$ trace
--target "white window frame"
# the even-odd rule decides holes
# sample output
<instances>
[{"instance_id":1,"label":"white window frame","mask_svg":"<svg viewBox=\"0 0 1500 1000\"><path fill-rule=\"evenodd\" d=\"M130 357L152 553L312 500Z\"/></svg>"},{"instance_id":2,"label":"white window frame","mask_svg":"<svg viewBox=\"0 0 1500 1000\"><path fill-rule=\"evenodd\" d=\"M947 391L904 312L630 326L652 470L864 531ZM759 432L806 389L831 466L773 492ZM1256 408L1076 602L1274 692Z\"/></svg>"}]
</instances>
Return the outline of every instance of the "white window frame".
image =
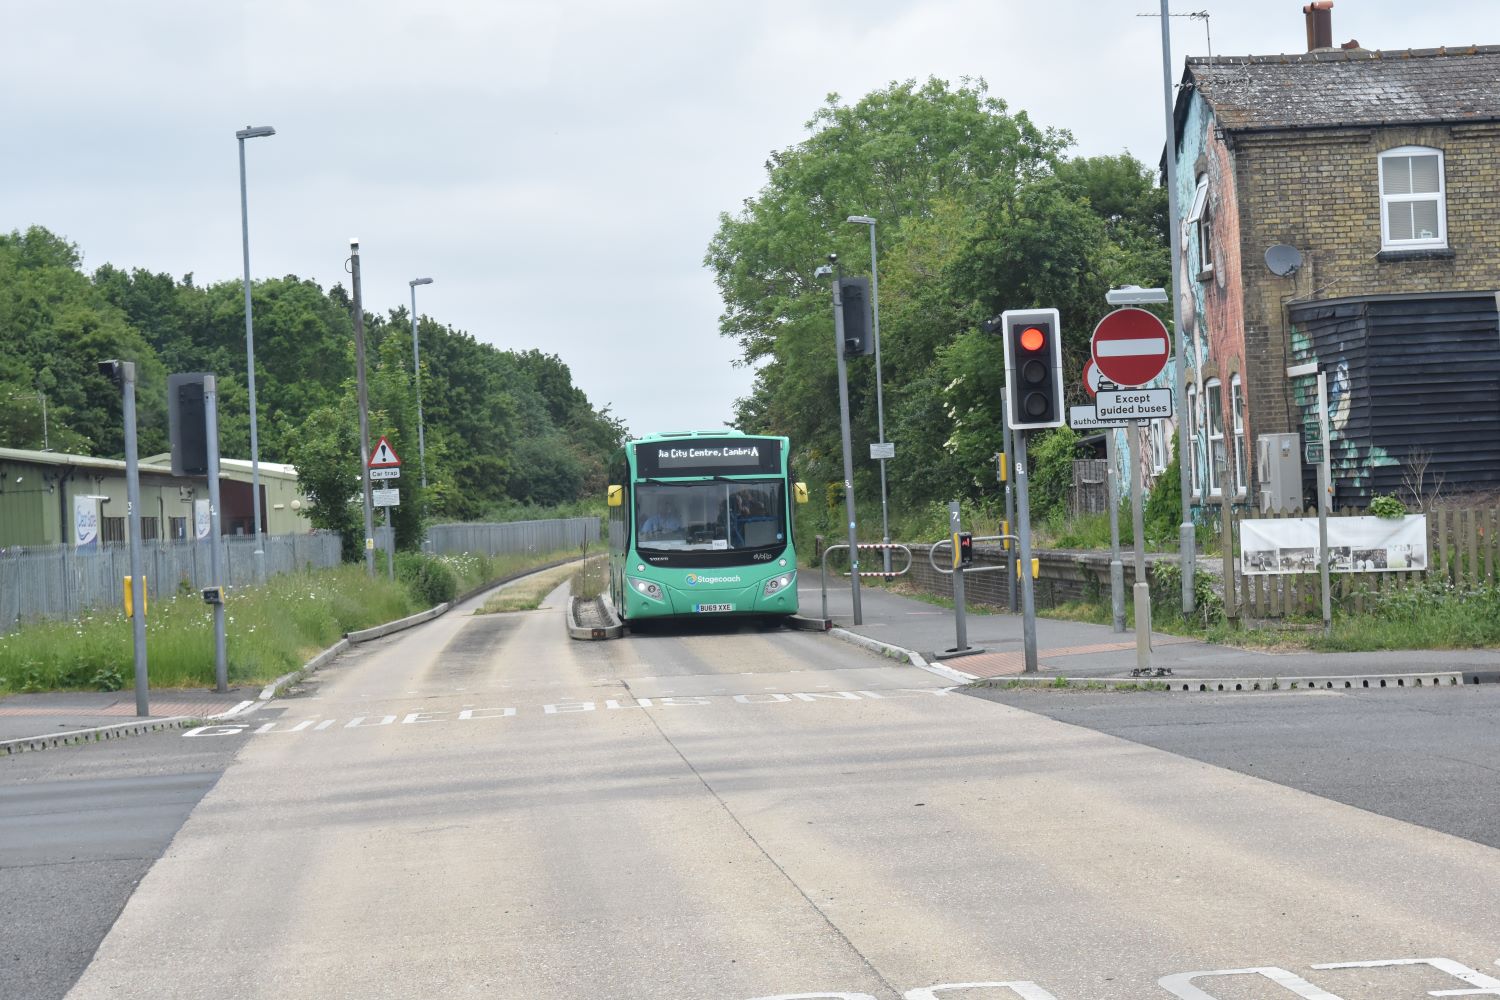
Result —
<instances>
[{"instance_id":1,"label":"white window frame","mask_svg":"<svg viewBox=\"0 0 1500 1000\"><path fill-rule=\"evenodd\" d=\"M1188 462L1190 469L1191 492L1194 497L1202 497L1202 479L1197 461L1199 432L1201 424L1198 408L1199 393L1196 385L1189 385L1187 389L1187 437L1180 449L1180 460Z\"/></svg>"},{"instance_id":2,"label":"white window frame","mask_svg":"<svg viewBox=\"0 0 1500 1000\"><path fill-rule=\"evenodd\" d=\"M1159 420L1151 422L1152 474L1159 475L1165 471L1170 459L1170 444L1164 421Z\"/></svg>"},{"instance_id":3,"label":"white window frame","mask_svg":"<svg viewBox=\"0 0 1500 1000\"><path fill-rule=\"evenodd\" d=\"M1379 153L1379 175L1381 240L1382 250L1441 249L1447 248L1445 160L1443 150L1422 146L1402 146ZM1437 190L1404 194L1388 194L1386 188L1391 161L1417 156L1434 156L1437 160ZM1435 200L1437 209L1437 233L1431 237L1416 237L1409 239L1393 239L1390 234L1389 210L1395 204L1411 204Z\"/></svg>"},{"instance_id":4,"label":"white window frame","mask_svg":"<svg viewBox=\"0 0 1500 1000\"><path fill-rule=\"evenodd\" d=\"M1237 373L1231 377L1231 401L1235 454L1235 477L1236 491L1239 496L1244 497L1248 495L1248 446L1243 411L1244 397L1241 376Z\"/></svg>"},{"instance_id":5,"label":"white window frame","mask_svg":"<svg viewBox=\"0 0 1500 1000\"><path fill-rule=\"evenodd\" d=\"M1225 443L1222 403L1222 382L1217 378L1212 378L1205 381L1204 387L1205 415L1206 457L1208 493L1210 497L1222 497L1222 484L1219 477L1218 464L1215 460L1216 453L1215 444L1223 447ZM1216 396L1218 405L1214 406Z\"/></svg>"},{"instance_id":6,"label":"white window frame","mask_svg":"<svg viewBox=\"0 0 1500 1000\"><path fill-rule=\"evenodd\" d=\"M1213 272L1212 233L1211 210L1208 201L1208 176L1204 175L1199 176L1187 222L1196 236L1195 259L1199 278L1205 277Z\"/></svg>"}]
</instances>

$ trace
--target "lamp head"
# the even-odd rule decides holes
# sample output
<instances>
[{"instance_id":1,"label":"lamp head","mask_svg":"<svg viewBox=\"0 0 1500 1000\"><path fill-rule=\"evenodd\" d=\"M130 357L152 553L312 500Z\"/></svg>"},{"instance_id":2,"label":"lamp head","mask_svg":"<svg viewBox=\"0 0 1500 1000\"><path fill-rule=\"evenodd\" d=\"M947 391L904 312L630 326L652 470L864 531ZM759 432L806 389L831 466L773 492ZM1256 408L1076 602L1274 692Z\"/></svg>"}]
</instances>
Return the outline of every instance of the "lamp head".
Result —
<instances>
[{"instance_id":1,"label":"lamp head","mask_svg":"<svg viewBox=\"0 0 1500 1000\"><path fill-rule=\"evenodd\" d=\"M860 215L852 215L847 218L847 222L852 223L868 225L872 226L876 224L876 220L872 217Z\"/></svg>"},{"instance_id":2,"label":"lamp head","mask_svg":"<svg viewBox=\"0 0 1500 1000\"><path fill-rule=\"evenodd\" d=\"M246 128L236 131L236 138L240 140L259 137L271 136L276 134L274 127L268 126L247 126Z\"/></svg>"},{"instance_id":3,"label":"lamp head","mask_svg":"<svg viewBox=\"0 0 1500 1000\"><path fill-rule=\"evenodd\" d=\"M421 285L427 285L433 283L433 279L429 277L422 278L419 278L409 281L409 286L413 287Z\"/></svg>"}]
</instances>

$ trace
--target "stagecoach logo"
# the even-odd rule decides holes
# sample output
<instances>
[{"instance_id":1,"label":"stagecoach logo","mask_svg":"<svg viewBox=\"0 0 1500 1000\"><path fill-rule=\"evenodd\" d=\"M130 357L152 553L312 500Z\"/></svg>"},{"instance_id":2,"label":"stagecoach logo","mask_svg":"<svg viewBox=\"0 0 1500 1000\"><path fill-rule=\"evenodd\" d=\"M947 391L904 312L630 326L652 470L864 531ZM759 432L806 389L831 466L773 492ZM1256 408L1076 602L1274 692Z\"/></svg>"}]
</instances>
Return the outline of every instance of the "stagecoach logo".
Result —
<instances>
[{"instance_id":1,"label":"stagecoach logo","mask_svg":"<svg viewBox=\"0 0 1500 1000\"><path fill-rule=\"evenodd\" d=\"M729 583L739 583L743 581L739 575L731 576L712 576L690 573L685 576L686 583L690 586L695 586L701 584L707 585Z\"/></svg>"}]
</instances>

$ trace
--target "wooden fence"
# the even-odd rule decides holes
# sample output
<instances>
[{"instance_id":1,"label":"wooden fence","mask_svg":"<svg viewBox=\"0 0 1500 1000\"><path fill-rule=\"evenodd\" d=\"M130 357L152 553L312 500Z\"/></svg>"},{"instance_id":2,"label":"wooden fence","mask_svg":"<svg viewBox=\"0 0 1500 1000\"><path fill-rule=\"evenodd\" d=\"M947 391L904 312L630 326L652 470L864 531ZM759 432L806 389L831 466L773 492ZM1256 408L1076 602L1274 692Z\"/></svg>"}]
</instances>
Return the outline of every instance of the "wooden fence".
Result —
<instances>
[{"instance_id":1,"label":"wooden fence","mask_svg":"<svg viewBox=\"0 0 1500 1000\"><path fill-rule=\"evenodd\" d=\"M1422 571L1335 573L1329 577L1334 603L1357 613L1365 610L1368 595L1378 595L1442 581L1463 589L1496 583L1496 564L1500 546L1500 508L1442 509L1427 512L1428 570ZM1277 618L1302 615L1321 616L1321 585L1318 573L1279 575L1246 575L1236 571L1234 608L1226 601L1226 612L1234 617ZM1318 517L1315 508L1304 511L1235 515L1236 526L1243 517L1272 518ZM1337 512L1340 517L1365 513L1347 507Z\"/></svg>"}]
</instances>

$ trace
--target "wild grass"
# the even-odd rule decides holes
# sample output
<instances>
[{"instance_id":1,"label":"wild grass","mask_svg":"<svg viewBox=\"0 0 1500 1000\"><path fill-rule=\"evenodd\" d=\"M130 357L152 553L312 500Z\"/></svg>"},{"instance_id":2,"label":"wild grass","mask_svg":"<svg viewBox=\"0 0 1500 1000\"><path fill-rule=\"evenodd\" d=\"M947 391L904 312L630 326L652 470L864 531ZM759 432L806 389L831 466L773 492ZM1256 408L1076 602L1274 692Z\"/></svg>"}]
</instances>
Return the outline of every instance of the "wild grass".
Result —
<instances>
[{"instance_id":1,"label":"wild grass","mask_svg":"<svg viewBox=\"0 0 1500 1000\"><path fill-rule=\"evenodd\" d=\"M429 603L400 581L389 581L382 571L372 580L360 564L275 576L263 586L229 591L225 606L227 666L231 685L263 683L294 669L347 633L395 620L427 608ZM77 620L35 622L0 637L0 693L78 689L119 690L134 684L133 623L118 610L96 610ZM201 687L215 683L213 612L194 592L151 599L146 629L149 682L153 688ZM495 557L468 555L436 557L455 574L459 594L505 576L576 553L570 550L560 553L527 553ZM559 569L559 582L570 570Z\"/></svg>"},{"instance_id":2,"label":"wild grass","mask_svg":"<svg viewBox=\"0 0 1500 1000\"><path fill-rule=\"evenodd\" d=\"M543 602L550 593L573 576L576 570L572 565L566 565L531 575L506 586L487 600L482 607L476 609L475 614L487 614L535 610L541 607Z\"/></svg>"}]
</instances>

